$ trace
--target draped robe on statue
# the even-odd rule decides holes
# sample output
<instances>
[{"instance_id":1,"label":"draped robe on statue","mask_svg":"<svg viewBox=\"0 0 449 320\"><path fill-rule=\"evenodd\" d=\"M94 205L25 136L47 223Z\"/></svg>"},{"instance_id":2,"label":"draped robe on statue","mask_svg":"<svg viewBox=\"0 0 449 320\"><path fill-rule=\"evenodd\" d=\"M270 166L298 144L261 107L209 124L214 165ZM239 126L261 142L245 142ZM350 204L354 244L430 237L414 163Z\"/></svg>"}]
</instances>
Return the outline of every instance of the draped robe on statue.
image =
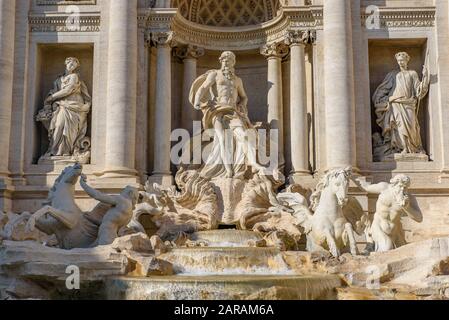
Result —
<instances>
[{"instance_id":1,"label":"draped robe on statue","mask_svg":"<svg viewBox=\"0 0 449 320\"><path fill-rule=\"evenodd\" d=\"M68 92L66 96L53 102L52 107L54 111L48 130L50 139L50 147L48 152L50 156L72 156L81 146L81 142L86 136L88 124L87 119L91 106L91 99L87 87L84 82L80 80L78 74L72 74L70 79L66 76L62 76L57 79L54 84L54 88L49 94L64 91Z\"/></svg>"},{"instance_id":2,"label":"draped robe on statue","mask_svg":"<svg viewBox=\"0 0 449 320\"><path fill-rule=\"evenodd\" d=\"M383 82L377 89L373 97L378 124L382 129L382 134L386 144L390 146L389 153L398 153L402 152L409 153L424 153L421 137L419 121L418 120L418 102L426 96L428 91L428 84L420 81L417 72L412 70L407 70L403 71L394 71L389 73Z\"/></svg>"},{"instance_id":3,"label":"draped robe on statue","mask_svg":"<svg viewBox=\"0 0 449 320\"><path fill-rule=\"evenodd\" d=\"M214 130L214 121L219 121L220 118L228 135L226 138L226 148L229 148L224 153L215 132L213 142L208 147L210 152L201 171L202 176L208 178L213 178L224 177L227 173L224 165L225 161L232 166L235 178L243 177L248 167L247 152L255 152L255 150L247 150L255 147L246 143L246 138L239 135L235 130L240 127L245 132L254 128L249 119L246 110L238 110L236 106L226 105L217 101L218 95L214 84L206 95L201 100L203 115L203 130ZM195 96L198 90L203 84L211 72L216 72L216 70L211 70L201 76L193 83L190 95L190 101L194 105Z\"/></svg>"}]
</instances>

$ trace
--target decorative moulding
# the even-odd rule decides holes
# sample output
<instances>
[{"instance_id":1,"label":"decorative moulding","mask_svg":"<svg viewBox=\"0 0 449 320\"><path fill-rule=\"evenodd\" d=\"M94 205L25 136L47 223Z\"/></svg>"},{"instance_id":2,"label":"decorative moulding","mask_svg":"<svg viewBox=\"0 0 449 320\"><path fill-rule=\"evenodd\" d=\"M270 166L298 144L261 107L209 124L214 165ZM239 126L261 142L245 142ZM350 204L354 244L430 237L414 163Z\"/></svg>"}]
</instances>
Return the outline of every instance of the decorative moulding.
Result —
<instances>
[{"instance_id":1,"label":"decorative moulding","mask_svg":"<svg viewBox=\"0 0 449 320\"><path fill-rule=\"evenodd\" d=\"M40 6L59 5L96 5L97 0L71 0L67 1L63 0L37 0L37 5Z\"/></svg>"},{"instance_id":2,"label":"decorative moulding","mask_svg":"<svg viewBox=\"0 0 449 320\"><path fill-rule=\"evenodd\" d=\"M97 15L90 14L86 15L81 15L79 18L79 28L75 29L71 28L70 24L67 24L67 20L70 16L66 14L64 15L53 15L49 16L39 15L30 16L29 19L30 31L33 32L100 32L100 27L101 19L99 14Z\"/></svg>"}]
</instances>

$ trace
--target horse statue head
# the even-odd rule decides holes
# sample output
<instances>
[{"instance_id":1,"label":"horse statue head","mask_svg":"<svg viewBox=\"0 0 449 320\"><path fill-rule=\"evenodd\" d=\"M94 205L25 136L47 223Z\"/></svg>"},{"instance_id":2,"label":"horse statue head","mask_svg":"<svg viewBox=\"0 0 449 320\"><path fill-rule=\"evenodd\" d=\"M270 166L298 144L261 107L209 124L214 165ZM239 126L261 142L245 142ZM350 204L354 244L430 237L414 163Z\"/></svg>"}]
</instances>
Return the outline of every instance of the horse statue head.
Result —
<instances>
[{"instance_id":1,"label":"horse statue head","mask_svg":"<svg viewBox=\"0 0 449 320\"><path fill-rule=\"evenodd\" d=\"M311 199L311 208L314 212L316 210L319 204L322 195L324 191L328 191L329 193L334 194L337 199L338 205L342 207L345 206L348 200L348 190L349 186L350 178L352 174L352 169L353 168L349 167L344 169L338 169L332 170L325 174L320 181L317 186L316 191L312 194Z\"/></svg>"},{"instance_id":2,"label":"horse statue head","mask_svg":"<svg viewBox=\"0 0 449 320\"><path fill-rule=\"evenodd\" d=\"M71 187L69 188L74 189L74 187L82 173L83 168L81 164L77 163L75 165L65 168L60 175L55 181L54 185L50 190L49 195L47 201L43 204L50 205L53 201L53 199L58 190L62 188L60 187L66 186Z\"/></svg>"}]
</instances>

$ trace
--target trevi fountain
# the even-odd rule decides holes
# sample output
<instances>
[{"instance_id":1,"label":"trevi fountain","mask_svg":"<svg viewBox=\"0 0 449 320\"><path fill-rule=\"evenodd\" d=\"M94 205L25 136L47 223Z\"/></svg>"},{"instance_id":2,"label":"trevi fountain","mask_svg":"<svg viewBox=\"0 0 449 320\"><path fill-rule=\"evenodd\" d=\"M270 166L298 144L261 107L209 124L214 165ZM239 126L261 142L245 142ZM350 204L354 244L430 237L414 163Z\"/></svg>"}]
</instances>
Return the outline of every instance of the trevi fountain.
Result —
<instances>
[{"instance_id":1,"label":"trevi fountain","mask_svg":"<svg viewBox=\"0 0 449 320\"><path fill-rule=\"evenodd\" d=\"M4 153L0 161L0 299L229 300L449 300L449 100L449 4L447 0L222 0L0 0L0 149Z\"/></svg>"}]
</instances>

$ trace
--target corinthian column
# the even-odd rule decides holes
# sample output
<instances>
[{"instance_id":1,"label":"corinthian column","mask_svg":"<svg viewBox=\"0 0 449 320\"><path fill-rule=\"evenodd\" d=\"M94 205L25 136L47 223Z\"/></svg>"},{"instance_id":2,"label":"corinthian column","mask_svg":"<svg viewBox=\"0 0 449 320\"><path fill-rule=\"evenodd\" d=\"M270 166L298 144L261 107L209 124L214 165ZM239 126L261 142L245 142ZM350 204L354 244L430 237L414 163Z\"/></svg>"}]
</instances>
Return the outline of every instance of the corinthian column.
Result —
<instances>
[{"instance_id":1,"label":"corinthian column","mask_svg":"<svg viewBox=\"0 0 449 320\"><path fill-rule=\"evenodd\" d=\"M274 43L264 46L261 50L261 54L267 58L268 64L268 121L272 129L277 129L279 135L278 142L279 152L281 156L283 153L283 114L282 81L282 58L288 54L288 47L282 43ZM280 159L281 163L284 159Z\"/></svg>"},{"instance_id":2,"label":"corinthian column","mask_svg":"<svg viewBox=\"0 0 449 320\"><path fill-rule=\"evenodd\" d=\"M172 127L171 119L172 113L171 84L171 48L173 32L159 32L151 34L151 39L152 43L157 49L156 91L155 104L156 108L155 112L154 135L154 166L153 175L149 181L160 183L164 185L171 185L172 181L170 152L171 148L171 143L170 139Z\"/></svg>"},{"instance_id":3,"label":"corinthian column","mask_svg":"<svg viewBox=\"0 0 449 320\"><path fill-rule=\"evenodd\" d=\"M183 61L184 70L183 81L182 110L181 119L182 128L189 130L192 134L193 126L193 121L197 121L201 120L201 112L194 109L189 100L189 96L191 87L193 83L197 77L197 59L202 56L203 56L205 52L203 48L200 48L192 45L188 45L184 47L180 47L176 48L175 54Z\"/></svg>"},{"instance_id":4,"label":"corinthian column","mask_svg":"<svg viewBox=\"0 0 449 320\"><path fill-rule=\"evenodd\" d=\"M11 123L12 103L13 81L14 57L15 20L15 0L0 0L0 97L1 101L0 106L0 150L2 150L3 154L0 158L0 178L9 176L8 163L9 156Z\"/></svg>"},{"instance_id":5,"label":"corinthian column","mask_svg":"<svg viewBox=\"0 0 449 320\"><path fill-rule=\"evenodd\" d=\"M137 0L115 0L109 2L110 7L108 63L108 77L106 127L106 134L105 177L133 176L136 174L135 165L136 107L137 85L138 32L137 17Z\"/></svg>"},{"instance_id":6,"label":"corinthian column","mask_svg":"<svg viewBox=\"0 0 449 320\"><path fill-rule=\"evenodd\" d=\"M290 31L287 36L287 42L290 46L290 65L291 69L290 74L290 113L291 149L292 175L310 175L309 164L308 139L307 106L306 71L305 64L305 48L310 39L308 31L298 31Z\"/></svg>"},{"instance_id":7,"label":"corinthian column","mask_svg":"<svg viewBox=\"0 0 449 320\"><path fill-rule=\"evenodd\" d=\"M324 0L324 75L326 120L327 169L356 165L355 108L354 95L354 73L352 39L351 2L346 0Z\"/></svg>"}]
</instances>

